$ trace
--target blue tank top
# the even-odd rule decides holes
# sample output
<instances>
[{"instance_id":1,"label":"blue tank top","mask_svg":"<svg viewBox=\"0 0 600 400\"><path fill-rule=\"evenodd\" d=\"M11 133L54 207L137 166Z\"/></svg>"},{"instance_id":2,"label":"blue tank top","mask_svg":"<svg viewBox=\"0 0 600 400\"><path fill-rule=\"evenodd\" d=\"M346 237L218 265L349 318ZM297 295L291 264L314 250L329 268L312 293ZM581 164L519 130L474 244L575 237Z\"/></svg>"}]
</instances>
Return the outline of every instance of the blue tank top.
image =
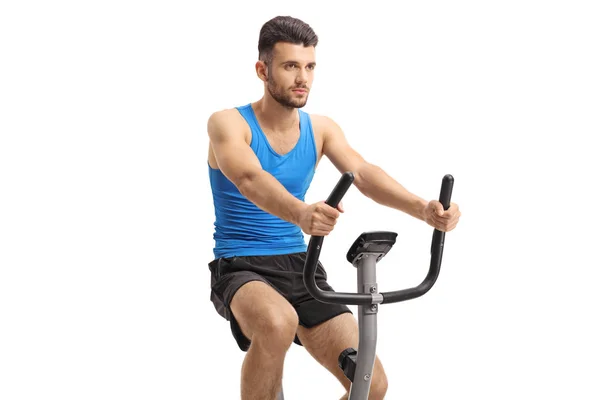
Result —
<instances>
[{"instance_id":1,"label":"blue tank top","mask_svg":"<svg viewBox=\"0 0 600 400\"><path fill-rule=\"evenodd\" d=\"M264 211L259 208L242 195L234 184L218 169L209 166L209 174L215 213L214 232L213 237L215 244L213 251L215 258L251 255L278 255L306 251L307 247L303 233L300 227ZM299 109L300 125L300 134L298 142L292 150L283 156L274 151L260 127L251 105L236 107L250 127L252 136L250 146L258 158L264 170L273 175L293 196L303 201L314 176L317 159L317 151L310 116L305 112Z\"/></svg>"}]
</instances>

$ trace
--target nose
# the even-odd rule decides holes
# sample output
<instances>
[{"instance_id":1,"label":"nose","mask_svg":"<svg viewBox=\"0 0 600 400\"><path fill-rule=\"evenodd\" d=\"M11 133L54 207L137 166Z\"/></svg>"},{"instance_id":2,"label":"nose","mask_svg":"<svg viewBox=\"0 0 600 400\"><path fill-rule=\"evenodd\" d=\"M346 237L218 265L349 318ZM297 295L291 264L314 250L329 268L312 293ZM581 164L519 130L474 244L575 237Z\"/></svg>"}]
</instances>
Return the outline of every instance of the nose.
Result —
<instances>
[{"instance_id":1,"label":"nose","mask_svg":"<svg viewBox=\"0 0 600 400\"><path fill-rule=\"evenodd\" d=\"M308 73L305 69L301 68L300 68L298 73L296 76L296 83L299 84L305 84L308 80Z\"/></svg>"}]
</instances>

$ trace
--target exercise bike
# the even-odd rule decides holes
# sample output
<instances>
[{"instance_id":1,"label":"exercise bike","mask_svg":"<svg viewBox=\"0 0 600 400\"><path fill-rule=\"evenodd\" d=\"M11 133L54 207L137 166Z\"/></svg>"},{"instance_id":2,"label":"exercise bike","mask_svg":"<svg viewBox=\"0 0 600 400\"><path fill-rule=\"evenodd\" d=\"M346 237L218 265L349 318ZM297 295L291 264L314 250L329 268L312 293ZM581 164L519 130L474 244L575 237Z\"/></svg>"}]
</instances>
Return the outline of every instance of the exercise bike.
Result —
<instances>
[{"instance_id":1,"label":"exercise bike","mask_svg":"<svg viewBox=\"0 0 600 400\"><path fill-rule=\"evenodd\" d=\"M350 348L346 349L339 355L338 365L351 382L348 400L368 400L376 354L377 332L377 316L379 304L395 303L420 297L429 291L436 281L440 270L445 236L445 232L434 229L432 241L430 267L427 275L421 284L412 288L380 293L376 279L376 265L390 250L396 241L397 233L386 231L374 231L362 233L354 242L347 253L346 258L357 269L358 293L347 293L323 291L316 285L315 278L319 256L323 245L324 236L311 236L307 251L307 255L303 272L303 279L309 293L317 300L326 303L334 303L358 306L359 342L358 349ZM354 175L350 172L345 172L326 201L329 206L336 208L354 180ZM454 179L449 173L443 177L439 200L446 211L449 208ZM284 400L282 390L277 400Z\"/></svg>"}]
</instances>

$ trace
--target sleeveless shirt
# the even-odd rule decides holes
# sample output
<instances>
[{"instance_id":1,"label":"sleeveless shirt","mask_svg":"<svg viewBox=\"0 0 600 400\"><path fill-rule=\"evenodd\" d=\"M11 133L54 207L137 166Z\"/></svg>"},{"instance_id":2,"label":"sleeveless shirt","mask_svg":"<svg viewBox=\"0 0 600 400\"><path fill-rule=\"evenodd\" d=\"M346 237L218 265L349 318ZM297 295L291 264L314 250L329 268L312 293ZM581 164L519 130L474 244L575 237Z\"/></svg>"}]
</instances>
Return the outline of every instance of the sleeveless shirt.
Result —
<instances>
[{"instance_id":1,"label":"sleeveless shirt","mask_svg":"<svg viewBox=\"0 0 600 400\"><path fill-rule=\"evenodd\" d=\"M215 216L213 238L215 242L213 249L214 258L251 255L278 255L306 251L307 245L301 228L261 209L242 195L234 184L218 169L214 169L209 164L209 173ZM299 109L300 125L300 135L295 147L285 155L280 155L272 148L260 126L251 105L236 107L251 129L251 148L258 158L264 170L273 175L293 196L303 201L314 176L317 159L317 149L312 126L309 114Z\"/></svg>"}]
</instances>

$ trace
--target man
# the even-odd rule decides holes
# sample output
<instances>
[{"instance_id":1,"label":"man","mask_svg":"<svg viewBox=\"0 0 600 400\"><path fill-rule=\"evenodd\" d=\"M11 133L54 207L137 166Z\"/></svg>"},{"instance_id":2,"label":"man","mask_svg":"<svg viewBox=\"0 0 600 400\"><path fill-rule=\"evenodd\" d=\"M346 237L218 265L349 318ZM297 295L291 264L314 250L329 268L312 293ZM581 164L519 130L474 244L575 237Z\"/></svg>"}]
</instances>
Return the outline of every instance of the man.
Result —
<instances>
[{"instance_id":1,"label":"man","mask_svg":"<svg viewBox=\"0 0 600 400\"><path fill-rule=\"evenodd\" d=\"M348 347L358 348L358 324L350 309L343 305L322 303L312 298L304 286L302 274L307 249L303 234L326 236L332 231L344 206L333 208L321 201L313 204L304 203L304 197L320 159L324 154L340 172L351 171L355 174L354 184L360 192L380 204L400 210L442 231L454 230L461 214L455 203L447 210L436 200L428 202L411 193L375 165L366 161L349 144L339 126L328 117L308 114L301 110L307 102L314 76L317 35L306 23L292 17L276 17L264 24L259 35L259 59L255 65L257 75L264 83L264 95L260 100L240 107L214 112L208 120L207 128L210 141L208 163L216 217L214 259L209 265L211 272L211 298L219 314L230 321L232 333L240 349L247 352L242 366L241 395L243 400L274 400L280 390L285 355L293 342L302 346L337 378L348 392L351 384L337 364L339 354ZM383 399L387 389L387 379L380 360L376 357L369 399ZM326 270L319 264L316 280L321 290L334 290L327 284Z\"/></svg>"}]
</instances>

